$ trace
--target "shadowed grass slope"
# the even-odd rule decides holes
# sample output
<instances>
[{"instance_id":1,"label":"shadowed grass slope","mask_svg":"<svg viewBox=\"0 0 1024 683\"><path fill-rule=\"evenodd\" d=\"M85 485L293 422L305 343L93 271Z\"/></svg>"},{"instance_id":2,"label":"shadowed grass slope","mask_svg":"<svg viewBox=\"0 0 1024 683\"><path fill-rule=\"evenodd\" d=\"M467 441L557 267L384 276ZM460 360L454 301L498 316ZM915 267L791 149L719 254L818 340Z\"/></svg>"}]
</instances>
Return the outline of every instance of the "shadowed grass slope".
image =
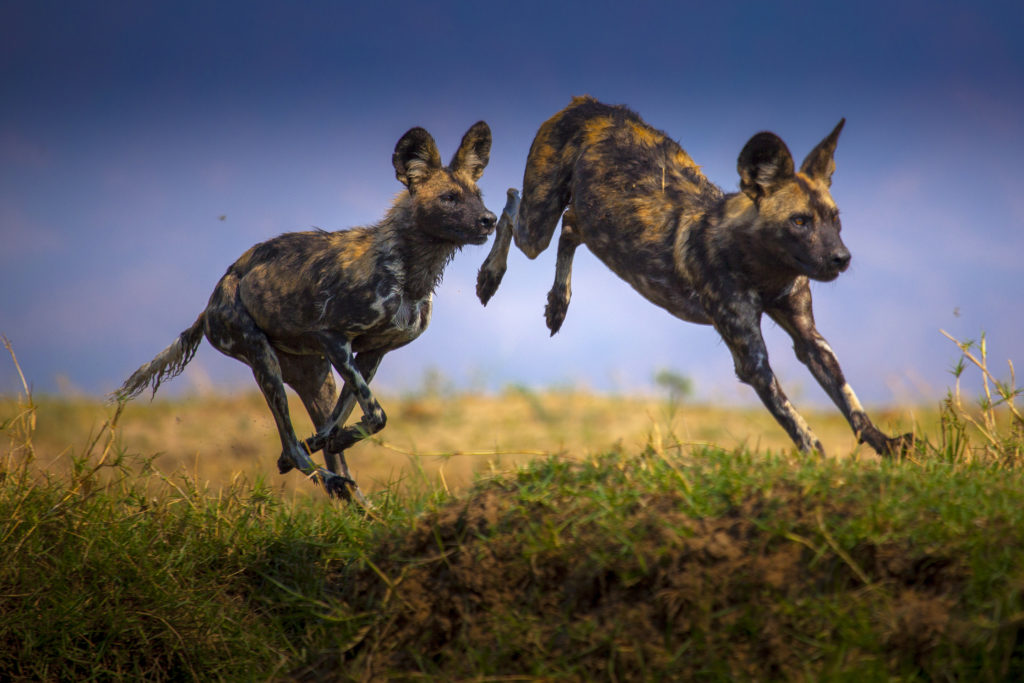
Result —
<instances>
[{"instance_id":1,"label":"shadowed grass slope","mask_svg":"<svg viewBox=\"0 0 1024 683\"><path fill-rule=\"evenodd\" d=\"M615 679L709 676L716 678L824 678L857 674L873 678L958 677L1003 680L1024 674L1024 651L1018 641L1024 583L1024 475L980 466L808 462L790 457L703 450L681 460L667 460L649 452L637 458L611 455L572 465L553 460L534 463L516 475L482 483L468 496L418 518L408 532L391 535L357 563L335 568L332 580L353 613L366 613L363 640L343 654L332 647L315 659L309 677L365 678L420 673L448 677L499 675Z\"/></svg>"},{"instance_id":2,"label":"shadowed grass slope","mask_svg":"<svg viewBox=\"0 0 1024 683\"><path fill-rule=\"evenodd\" d=\"M37 481L21 469L0 469L0 662L0 679L69 680L202 680L264 676L282 663L301 659L311 613L323 625L325 616L315 601L323 583L321 558L333 547L359 548L363 521L347 510L325 510L311 503L300 509L286 509L259 483L239 482L216 496L185 478L142 486L146 463L108 452L105 458L92 454L78 459L70 476Z\"/></svg>"}]
</instances>

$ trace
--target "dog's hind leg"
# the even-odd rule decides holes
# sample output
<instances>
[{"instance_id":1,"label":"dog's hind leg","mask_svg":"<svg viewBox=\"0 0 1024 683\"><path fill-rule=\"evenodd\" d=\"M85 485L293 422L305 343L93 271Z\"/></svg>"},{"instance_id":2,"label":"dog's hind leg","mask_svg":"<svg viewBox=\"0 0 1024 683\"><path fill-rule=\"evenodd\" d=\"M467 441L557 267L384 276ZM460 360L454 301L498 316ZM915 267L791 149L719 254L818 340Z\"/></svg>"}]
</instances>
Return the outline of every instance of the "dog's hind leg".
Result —
<instances>
[{"instance_id":1,"label":"dog's hind leg","mask_svg":"<svg viewBox=\"0 0 1024 683\"><path fill-rule=\"evenodd\" d=\"M302 401L317 431L323 430L329 419L337 396L337 392L329 361L322 356L288 354L276 351L281 369L282 378L286 384L294 389ZM339 465L338 454L325 449L324 457L328 470L343 477L354 490L356 486L349 473L343 455ZM278 464L282 473L289 471L294 465L282 456ZM349 501L350 495L344 488L340 496Z\"/></svg>"},{"instance_id":2,"label":"dog's hind leg","mask_svg":"<svg viewBox=\"0 0 1024 683\"><path fill-rule=\"evenodd\" d=\"M514 243L530 259L534 259L547 248L554 234L560 216L572 198L574 172L580 152L581 144L580 139L585 122L586 114L580 116L578 111L567 117L568 108L543 122L531 145L524 170L521 205L513 234Z\"/></svg>"},{"instance_id":3,"label":"dog's hind leg","mask_svg":"<svg viewBox=\"0 0 1024 683\"><path fill-rule=\"evenodd\" d=\"M342 394L338 397L329 361L323 356L312 357L290 356L279 354L287 383L298 393L311 417L317 432L303 443L310 453L323 449L325 462L330 471L343 477L347 480L354 496L362 504L369 505L350 472L343 452L334 448L329 438L348 418L356 402L354 391L348 383L343 386ZM383 355L377 352L361 352L355 356L354 363L367 384L373 378Z\"/></svg>"},{"instance_id":4,"label":"dog's hind leg","mask_svg":"<svg viewBox=\"0 0 1024 683\"><path fill-rule=\"evenodd\" d=\"M507 202L496 228L494 243L478 272L477 285L477 295L481 302L485 306L496 291L500 284L507 267L507 259L512 237L513 228L518 215L520 200L518 191L514 188L509 188L507 192Z\"/></svg>"},{"instance_id":5,"label":"dog's hind leg","mask_svg":"<svg viewBox=\"0 0 1024 683\"><path fill-rule=\"evenodd\" d=\"M581 241L576 229L575 215L571 206L563 216L562 229L559 239L557 251L555 279L552 287L548 294L545 315L546 322L552 336L558 332L565 318L571 295L571 273L574 254Z\"/></svg>"},{"instance_id":6,"label":"dog's hind leg","mask_svg":"<svg viewBox=\"0 0 1024 683\"><path fill-rule=\"evenodd\" d=\"M266 336L247 312L238 307L223 303L232 295L227 287L216 291L206 312L206 335L211 344L222 352L249 365L272 414L280 436L282 452L278 460L279 471L283 474L293 468L297 468L315 481L323 484L329 495L343 495L345 491L345 479L314 463L309 453L298 439L292 426L279 358Z\"/></svg>"},{"instance_id":7,"label":"dog's hind leg","mask_svg":"<svg viewBox=\"0 0 1024 683\"><path fill-rule=\"evenodd\" d=\"M260 347L248 353L246 359L274 417L282 443L282 454L278 460L279 471L284 473L295 467L324 486L329 495L334 496L346 497L347 492L345 487L349 480L315 464L310 455L296 436L290 420L285 390L279 360L266 338Z\"/></svg>"}]
</instances>

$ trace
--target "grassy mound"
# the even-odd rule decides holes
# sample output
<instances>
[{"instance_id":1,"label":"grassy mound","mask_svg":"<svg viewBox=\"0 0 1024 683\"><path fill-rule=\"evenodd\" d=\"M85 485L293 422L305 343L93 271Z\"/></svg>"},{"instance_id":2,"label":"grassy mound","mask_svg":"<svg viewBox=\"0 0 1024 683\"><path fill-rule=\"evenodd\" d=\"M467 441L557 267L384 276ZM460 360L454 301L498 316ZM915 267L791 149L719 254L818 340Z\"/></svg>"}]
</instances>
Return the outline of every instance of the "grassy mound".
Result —
<instances>
[{"instance_id":1,"label":"grassy mound","mask_svg":"<svg viewBox=\"0 0 1024 683\"><path fill-rule=\"evenodd\" d=\"M1007 679L1024 675L1020 630L1024 608L1024 471L977 464L815 461L796 456L706 450L671 458L649 450L641 455L611 454L573 465L557 459L537 461L515 473L479 483L468 495L381 505L373 518L326 502L282 503L266 490L240 482L228 495L211 496L180 478L156 494L116 459L80 469L77 479L34 481L8 470L0 486L0 678L67 679L109 678L188 679L269 677L348 680L425 674L448 678L502 675L604 679L707 676L713 678L952 677ZM109 466L125 474L98 484L98 473Z\"/></svg>"},{"instance_id":2,"label":"grassy mound","mask_svg":"<svg viewBox=\"0 0 1024 683\"><path fill-rule=\"evenodd\" d=\"M209 490L190 474L168 477L152 466L155 458L127 455L115 429L121 409L56 472L34 467L35 407L29 394L0 420L8 447L0 462L0 680L372 680L408 677L590 679L1022 680L1024 668L1024 421L1011 402L1019 393L1012 381L988 392L979 412L966 412L957 391L948 397L938 428L922 437L916 452L898 462L856 457L830 460L784 452L713 449L652 441L646 449L619 450L594 457L548 457L479 481L463 495L432 486L377 492L373 512L309 497L286 499L257 479Z\"/></svg>"},{"instance_id":3,"label":"grassy mound","mask_svg":"<svg viewBox=\"0 0 1024 683\"><path fill-rule=\"evenodd\" d=\"M323 653L306 672L311 677L367 678L420 673L454 678L494 675L615 679L710 676L714 678L930 677L950 674L971 679L983 674L999 678L1024 673L1017 637L1024 547L1022 477L985 469L808 462L791 458L705 451L684 462L610 455L576 467L553 461L537 463L513 477L483 484L469 496L423 516L406 532L388 537L364 559L334 572L329 582L354 610L373 614L346 652Z\"/></svg>"}]
</instances>

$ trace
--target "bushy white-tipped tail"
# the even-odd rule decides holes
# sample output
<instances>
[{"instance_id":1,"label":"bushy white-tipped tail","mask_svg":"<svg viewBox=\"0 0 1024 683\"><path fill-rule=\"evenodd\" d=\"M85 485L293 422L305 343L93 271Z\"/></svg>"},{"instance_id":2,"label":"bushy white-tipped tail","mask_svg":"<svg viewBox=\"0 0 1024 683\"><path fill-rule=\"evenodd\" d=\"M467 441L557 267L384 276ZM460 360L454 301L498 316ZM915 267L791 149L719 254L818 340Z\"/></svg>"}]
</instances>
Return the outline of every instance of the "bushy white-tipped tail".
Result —
<instances>
[{"instance_id":1,"label":"bushy white-tipped tail","mask_svg":"<svg viewBox=\"0 0 1024 683\"><path fill-rule=\"evenodd\" d=\"M162 381L175 377L181 373L193 357L202 340L204 329L204 315L200 315L192 326L180 334L178 338L160 353L151 361L143 365L130 376L120 388L111 394L111 400L124 401L133 398L150 384L154 395Z\"/></svg>"}]
</instances>

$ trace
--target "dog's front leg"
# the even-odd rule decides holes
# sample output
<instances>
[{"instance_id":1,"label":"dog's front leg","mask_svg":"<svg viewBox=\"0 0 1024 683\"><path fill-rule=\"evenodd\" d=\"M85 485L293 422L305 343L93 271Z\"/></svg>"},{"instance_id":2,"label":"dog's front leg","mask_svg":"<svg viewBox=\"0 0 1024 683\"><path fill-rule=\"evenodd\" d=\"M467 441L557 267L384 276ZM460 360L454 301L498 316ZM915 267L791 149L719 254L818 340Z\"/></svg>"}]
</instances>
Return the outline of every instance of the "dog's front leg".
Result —
<instances>
[{"instance_id":1,"label":"dog's front leg","mask_svg":"<svg viewBox=\"0 0 1024 683\"><path fill-rule=\"evenodd\" d=\"M513 228L518 215L520 196L516 188L509 188L507 192L507 202L496 228L494 242L490 251L479 269L477 283L477 296L485 306L496 291L500 284L507 267L507 259L512 238Z\"/></svg>"},{"instance_id":2,"label":"dog's front leg","mask_svg":"<svg viewBox=\"0 0 1024 683\"><path fill-rule=\"evenodd\" d=\"M726 314L715 320L715 326L732 353L737 377L743 382L753 387L763 403L801 451L807 452L816 451L824 454L823 446L802 417L795 409L781 388L769 364L767 351L761 332L758 315L749 311L733 311L734 315Z\"/></svg>"},{"instance_id":3,"label":"dog's front leg","mask_svg":"<svg viewBox=\"0 0 1024 683\"><path fill-rule=\"evenodd\" d=\"M902 453L913 445L913 437L910 433L890 438L874 425L864 410L852 388L846 380L834 351L816 328L809 307L809 297L807 307L787 307L770 310L769 314L793 338L795 355L807 366L817 381L841 411L861 443L866 443L880 455L893 456Z\"/></svg>"},{"instance_id":4,"label":"dog's front leg","mask_svg":"<svg viewBox=\"0 0 1024 683\"><path fill-rule=\"evenodd\" d=\"M326 436L331 450L341 453L366 436L379 432L386 425L386 416L382 408L370 390L366 380L355 362L350 341L342 335L327 331L317 334L320 340L326 355L345 383L345 387L332 414L332 419L336 414L339 420L346 411L344 406L346 394L351 390L351 394L361 407L363 415L359 421L350 427L341 428L338 422L334 421L335 428ZM372 365L375 372L377 364Z\"/></svg>"},{"instance_id":5,"label":"dog's front leg","mask_svg":"<svg viewBox=\"0 0 1024 683\"><path fill-rule=\"evenodd\" d=\"M350 415L356 403L356 399L354 386L346 381L329 418L318 431L304 442L307 450L312 453L325 448L328 444L330 437L342 427ZM364 351L355 355L354 364L359 374L367 385L371 382L379 366L384 354L376 351ZM325 453L325 459L330 470L338 472L332 465L331 460L334 453Z\"/></svg>"}]
</instances>

